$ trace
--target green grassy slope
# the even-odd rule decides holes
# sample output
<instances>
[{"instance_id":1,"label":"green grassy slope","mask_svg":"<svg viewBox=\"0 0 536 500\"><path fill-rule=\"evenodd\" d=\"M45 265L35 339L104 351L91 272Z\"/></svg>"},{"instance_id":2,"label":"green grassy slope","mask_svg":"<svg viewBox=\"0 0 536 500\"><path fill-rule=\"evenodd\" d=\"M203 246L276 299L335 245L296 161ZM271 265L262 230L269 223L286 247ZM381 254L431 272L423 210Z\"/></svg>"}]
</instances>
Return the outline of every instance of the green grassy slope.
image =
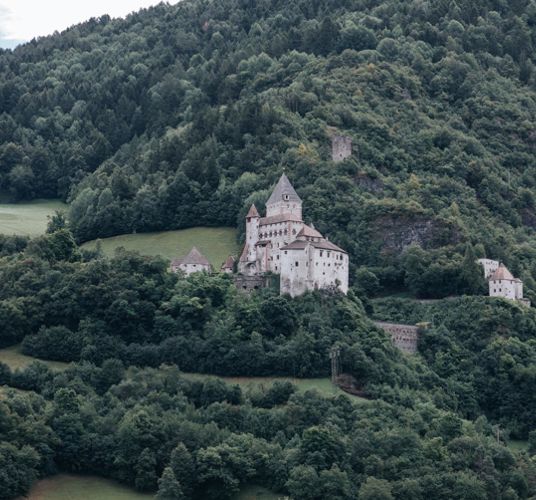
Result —
<instances>
[{"instance_id":1,"label":"green grassy slope","mask_svg":"<svg viewBox=\"0 0 536 500\"><path fill-rule=\"evenodd\" d=\"M0 350L0 361L8 365L13 370L25 368L29 364L34 361L39 361L45 364L54 370L60 370L64 369L69 365L67 363L56 361L41 360L33 357L22 354L20 350L20 345L17 345L6 348Z\"/></svg>"},{"instance_id":2,"label":"green grassy slope","mask_svg":"<svg viewBox=\"0 0 536 500\"><path fill-rule=\"evenodd\" d=\"M36 236L44 233L47 225L47 216L52 215L54 211L67 208L67 205L57 200L33 200L35 201L24 203L13 203L0 204L0 234L13 235L11 234L30 236Z\"/></svg>"},{"instance_id":3,"label":"green grassy slope","mask_svg":"<svg viewBox=\"0 0 536 500\"><path fill-rule=\"evenodd\" d=\"M315 389L324 396L331 396L346 395L359 402L368 402L369 400L355 396L351 396L332 384L329 378L305 378L283 377L217 377L229 384L239 384L243 390L267 389L276 381L289 381L297 387L298 391L303 392ZM194 379L202 379L216 376L194 373L185 373L184 376Z\"/></svg>"},{"instance_id":4,"label":"green grassy slope","mask_svg":"<svg viewBox=\"0 0 536 500\"><path fill-rule=\"evenodd\" d=\"M42 480L36 483L26 498L29 500L148 500L154 498L154 495L141 493L112 481L98 477L69 474L61 474Z\"/></svg>"},{"instance_id":5,"label":"green grassy slope","mask_svg":"<svg viewBox=\"0 0 536 500\"><path fill-rule=\"evenodd\" d=\"M159 255L167 259L178 257L186 255L194 245L207 257L217 270L229 255L237 255L239 250L236 240L236 229L223 227L213 228L197 227L183 230L136 234L131 234L112 237L99 240L106 255L112 255L115 249L122 246L129 250L134 250L146 255ZM97 239L83 245L83 248L95 248Z\"/></svg>"}]
</instances>

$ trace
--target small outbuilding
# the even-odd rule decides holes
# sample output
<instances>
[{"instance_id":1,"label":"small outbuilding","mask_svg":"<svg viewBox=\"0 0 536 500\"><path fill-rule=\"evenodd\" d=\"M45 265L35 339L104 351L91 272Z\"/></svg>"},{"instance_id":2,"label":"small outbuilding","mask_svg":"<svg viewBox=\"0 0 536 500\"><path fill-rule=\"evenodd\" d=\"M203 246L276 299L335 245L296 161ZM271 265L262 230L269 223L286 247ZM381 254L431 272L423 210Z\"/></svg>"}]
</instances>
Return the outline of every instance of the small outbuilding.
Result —
<instances>
[{"instance_id":1,"label":"small outbuilding","mask_svg":"<svg viewBox=\"0 0 536 500\"><path fill-rule=\"evenodd\" d=\"M184 272L187 275L197 272L212 272L212 266L206 257L194 246L189 253L185 257L172 260L170 268L172 272L176 273L180 271Z\"/></svg>"},{"instance_id":2,"label":"small outbuilding","mask_svg":"<svg viewBox=\"0 0 536 500\"><path fill-rule=\"evenodd\" d=\"M222 273L232 274L234 272L235 266L235 261L236 261L234 256L230 255L222 265L220 269Z\"/></svg>"}]
</instances>

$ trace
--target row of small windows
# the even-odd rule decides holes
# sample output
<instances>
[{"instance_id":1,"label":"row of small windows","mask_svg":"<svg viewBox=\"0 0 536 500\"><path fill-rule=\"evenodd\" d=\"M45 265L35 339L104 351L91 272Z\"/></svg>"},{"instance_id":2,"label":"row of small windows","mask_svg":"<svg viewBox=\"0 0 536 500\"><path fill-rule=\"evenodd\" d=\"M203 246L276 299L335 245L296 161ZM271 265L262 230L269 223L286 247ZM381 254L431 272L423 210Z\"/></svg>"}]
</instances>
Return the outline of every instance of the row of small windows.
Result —
<instances>
[{"instance_id":1,"label":"row of small windows","mask_svg":"<svg viewBox=\"0 0 536 500\"><path fill-rule=\"evenodd\" d=\"M280 229L279 231L271 231L258 234L260 238L276 237L277 236L288 235L288 231L287 229L283 230ZM296 235L296 231L294 228L292 231L292 235Z\"/></svg>"}]
</instances>

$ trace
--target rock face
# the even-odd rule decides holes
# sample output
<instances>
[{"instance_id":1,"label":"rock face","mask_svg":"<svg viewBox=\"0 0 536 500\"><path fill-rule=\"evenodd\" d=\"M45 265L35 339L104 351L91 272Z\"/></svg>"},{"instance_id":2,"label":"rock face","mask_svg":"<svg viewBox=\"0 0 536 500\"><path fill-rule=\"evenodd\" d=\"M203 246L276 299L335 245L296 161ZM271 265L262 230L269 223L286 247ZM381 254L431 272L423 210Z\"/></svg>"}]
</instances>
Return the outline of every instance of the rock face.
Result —
<instances>
[{"instance_id":1,"label":"rock face","mask_svg":"<svg viewBox=\"0 0 536 500\"><path fill-rule=\"evenodd\" d=\"M402 252L408 247L414 244L418 245L425 249L438 247L448 244L458 243L460 239L459 231L447 221L422 216L390 215L385 215L377 218L374 225L373 238L382 241L381 250L384 253L393 254Z\"/></svg>"},{"instance_id":2,"label":"rock face","mask_svg":"<svg viewBox=\"0 0 536 500\"><path fill-rule=\"evenodd\" d=\"M358 186L365 190L370 192L377 193L384 189L384 184L381 179L371 177L365 174L358 174L355 181Z\"/></svg>"}]
</instances>

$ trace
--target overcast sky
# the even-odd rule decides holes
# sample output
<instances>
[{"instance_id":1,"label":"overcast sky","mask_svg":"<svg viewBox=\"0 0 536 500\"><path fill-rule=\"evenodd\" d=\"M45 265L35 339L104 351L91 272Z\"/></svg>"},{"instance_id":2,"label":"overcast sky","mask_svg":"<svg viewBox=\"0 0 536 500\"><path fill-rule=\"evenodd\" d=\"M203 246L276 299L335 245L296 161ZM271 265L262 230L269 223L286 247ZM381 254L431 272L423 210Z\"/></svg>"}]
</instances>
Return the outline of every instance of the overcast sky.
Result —
<instances>
[{"instance_id":1,"label":"overcast sky","mask_svg":"<svg viewBox=\"0 0 536 500\"><path fill-rule=\"evenodd\" d=\"M140 9L140 8L158 4L160 0L0 0L0 46L7 47L13 45L13 40L24 41L30 40L35 37L51 34L56 30L60 31L70 26L84 21L92 17L96 17L107 14L113 17L123 17L129 13ZM178 0L167 0L171 3L176 3Z\"/></svg>"}]
</instances>

